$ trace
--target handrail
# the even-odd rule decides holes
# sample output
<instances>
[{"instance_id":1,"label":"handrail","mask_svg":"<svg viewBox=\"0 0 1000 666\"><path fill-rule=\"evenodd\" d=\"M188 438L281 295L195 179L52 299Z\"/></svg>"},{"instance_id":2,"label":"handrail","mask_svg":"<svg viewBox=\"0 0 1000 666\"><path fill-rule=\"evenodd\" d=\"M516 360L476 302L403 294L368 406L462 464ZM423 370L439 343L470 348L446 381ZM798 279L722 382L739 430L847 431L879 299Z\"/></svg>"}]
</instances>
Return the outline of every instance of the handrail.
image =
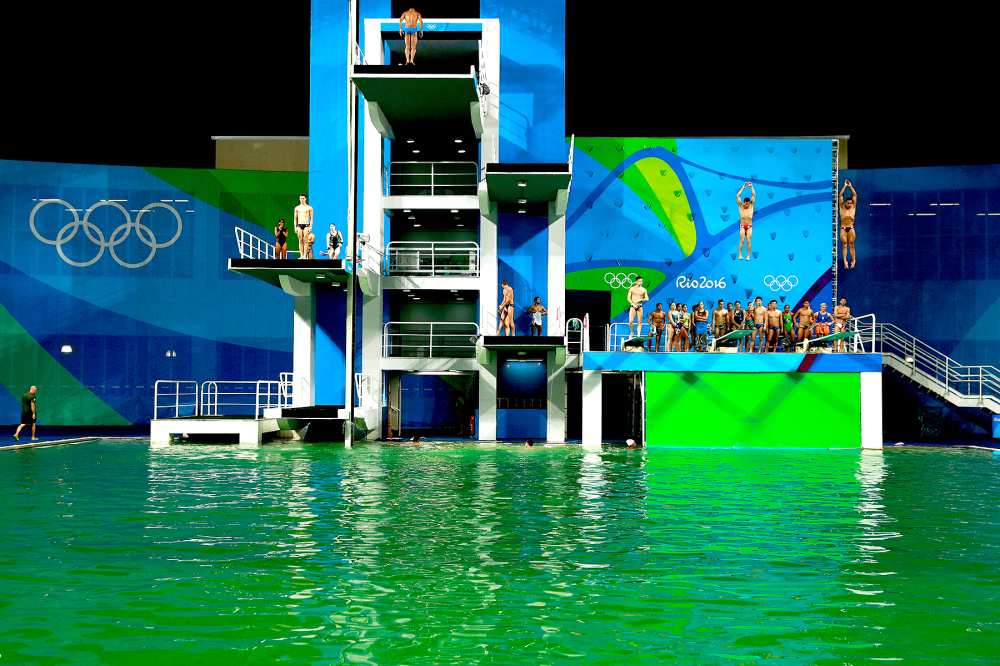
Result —
<instances>
[{"instance_id":1,"label":"handrail","mask_svg":"<svg viewBox=\"0 0 1000 666\"><path fill-rule=\"evenodd\" d=\"M479 164L474 161L392 161L389 165L388 180L389 194L408 195L432 195L476 194L478 190L479 174ZM452 165L460 165L468 170L454 169ZM428 170L413 170L417 165Z\"/></svg>"},{"instance_id":2,"label":"handrail","mask_svg":"<svg viewBox=\"0 0 1000 666\"><path fill-rule=\"evenodd\" d=\"M193 380L155 380L154 385L154 396L153 419L166 418L179 418L185 416L197 416L199 409L199 396L198 383ZM160 416L161 409L167 411L167 415Z\"/></svg>"},{"instance_id":3,"label":"handrail","mask_svg":"<svg viewBox=\"0 0 1000 666\"><path fill-rule=\"evenodd\" d=\"M942 396L974 401L980 406L987 408L996 413L1000 413L1000 370L993 365L965 365L895 325L877 322L873 315L863 315L852 322L859 333L858 338L864 337L866 341L870 340L871 351L881 354L884 358L890 358L907 370L906 374L919 377Z\"/></svg>"},{"instance_id":4,"label":"handrail","mask_svg":"<svg viewBox=\"0 0 1000 666\"><path fill-rule=\"evenodd\" d=\"M466 358L475 356L476 339L479 335L480 329L477 322L447 322L443 321L417 322L389 321L383 325L383 357L450 358Z\"/></svg>"},{"instance_id":5,"label":"handrail","mask_svg":"<svg viewBox=\"0 0 1000 666\"><path fill-rule=\"evenodd\" d=\"M574 318L567 319L564 335L564 342L568 354L581 354L584 350L584 328L583 321L579 318Z\"/></svg>"},{"instance_id":6,"label":"handrail","mask_svg":"<svg viewBox=\"0 0 1000 666\"><path fill-rule=\"evenodd\" d=\"M480 249L477 243L470 241L392 241L386 247L386 261L384 275L469 276L479 276L479 267Z\"/></svg>"},{"instance_id":7,"label":"handrail","mask_svg":"<svg viewBox=\"0 0 1000 666\"><path fill-rule=\"evenodd\" d=\"M238 251L241 259L276 259L276 254L275 245L240 227L234 227ZM288 254L299 254L299 251L289 250ZM293 233L289 229L289 234Z\"/></svg>"}]
</instances>

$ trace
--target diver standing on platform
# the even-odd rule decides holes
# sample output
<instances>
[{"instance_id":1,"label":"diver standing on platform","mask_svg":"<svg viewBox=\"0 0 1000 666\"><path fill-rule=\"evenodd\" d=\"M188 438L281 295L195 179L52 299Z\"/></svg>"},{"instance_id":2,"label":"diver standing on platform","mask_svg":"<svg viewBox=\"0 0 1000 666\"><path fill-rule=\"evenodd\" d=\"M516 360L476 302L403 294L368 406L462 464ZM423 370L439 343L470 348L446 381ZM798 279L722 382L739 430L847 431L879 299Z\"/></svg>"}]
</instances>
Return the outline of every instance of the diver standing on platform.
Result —
<instances>
[{"instance_id":1,"label":"diver standing on platform","mask_svg":"<svg viewBox=\"0 0 1000 666\"><path fill-rule=\"evenodd\" d=\"M762 298L759 296L755 298L753 310L753 320L755 331L753 338L750 343L748 350L752 353L759 337L760 342L757 348L757 352L763 352L766 346L767 338L766 327L766 318L767 308L762 305Z\"/></svg>"},{"instance_id":2,"label":"diver standing on platform","mask_svg":"<svg viewBox=\"0 0 1000 666\"><path fill-rule=\"evenodd\" d=\"M399 34L404 37L405 43L405 64L410 65L414 65L414 58L417 46L418 37L423 38L423 20L421 14L411 7L401 15Z\"/></svg>"},{"instance_id":3,"label":"diver standing on platform","mask_svg":"<svg viewBox=\"0 0 1000 666\"><path fill-rule=\"evenodd\" d=\"M629 325L630 337L636 337L635 326L635 322L638 321L638 336L642 336L643 314L643 303L649 300L649 296L647 291L643 286L643 278L640 276L636 276L634 283L629 289L627 294L627 298L629 305Z\"/></svg>"},{"instance_id":4,"label":"diver standing on platform","mask_svg":"<svg viewBox=\"0 0 1000 666\"><path fill-rule=\"evenodd\" d=\"M848 331L848 326L851 315L851 311L847 304L847 298L841 298L838 305L834 308L833 314L834 320L834 333L843 333ZM835 341L834 348L835 351L846 352L846 340L842 338Z\"/></svg>"},{"instance_id":5,"label":"diver standing on platform","mask_svg":"<svg viewBox=\"0 0 1000 666\"><path fill-rule=\"evenodd\" d=\"M856 264L856 256L855 243L856 237L855 224L858 196L850 180L845 180L845 184L841 190L839 198L840 206L839 205L841 222L840 237L843 248L843 260L845 269L853 269ZM848 264L848 252L851 257L850 264Z\"/></svg>"},{"instance_id":6,"label":"diver standing on platform","mask_svg":"<svg viewBox=\"0 0 1000 666\"><path fill-rule=\"evenodd\" d=\"M650 334L649 347L653 348L655 338L655 352L660 352L660 346L667 323L667 314L662 308L662 303L657 303L655 309L649 316ZM669 336L667 343L669 348Z\"/></svg>"},{"instance_id":7,"label":"diver standing on platform","mask_svg":"<svg viewBox=\"0 0 1000 666\"><path fill-rule=\"evenodd\" d=\"M499 322L497 332L497 336L501 335L501 330L505 330L508 337L515 335L514 312L514 293L512 288L506 279L501 282L502 292L502 297L501 302L498 308L499 316Z\"/></svg>"},{"instance_id":8,"label":"diver standing on platform","mask_svg":"<svg viewBox=\"0 0 1000 666\"><path fill-rule=\"evenodd\" d=\"M755 197L756 199L755 190L751 182L747 180L737 193L736 197L740 219L740 240L737 260L743 259L742 255L744 240L746 241L747 249L746 261L751 259L752 241L752 227L754 211ZM743 197L743 193L748 187L750 191L750 197Z\"/></svg>"},{"instance_id":9,"label":"diver standing on platform","mask_svg":"<svg viewBox=\"0 0 1000 666\"><path fill-rule=\"evenodd\" d=\"M293 214L293 222L298 239L299 253L299 259L308 259L307 253L308 237L312 230L314 213L313 209L307 202L307 198L304 193L299 196L299 205L295 207Z\"/></svg>"},{"instance_id":10,"label":"diver standing on platform","mask_svg":"<svg viewBox=\"0 0 1000 666\"><path fill-rule=\"evenodd\" d=\"M536 296L532 305L527 310L531 318L531 322L530 327L532 336L542 336L543 332L543 317L547 315L547 311L541 302L541 297Z\"/></svg>"},{"instance_id":11,"label":"diver standing on platform","mask_svg":"<svg viewBox=\"0 0 1000 666\"><path fill-rule=\"evenodd\" d=\"M812 326L814 322L815 313L811 308L807 299L800 308L796 311L795 316L797 318L798 330L798 342L802 342L803 340L812 338Z\"/></svg>"},{"instance_id":12,"label":"diver standing on platform","mask_svg":"<svg viewBox=\"0 0 1000 666\"><path fill-rule=\"evenodd\" d=\"M287 245L288 231L284 218L278 220L278 225L274 228L275 242L275 259L287 259Z\"/></svg>"}]
</instances>

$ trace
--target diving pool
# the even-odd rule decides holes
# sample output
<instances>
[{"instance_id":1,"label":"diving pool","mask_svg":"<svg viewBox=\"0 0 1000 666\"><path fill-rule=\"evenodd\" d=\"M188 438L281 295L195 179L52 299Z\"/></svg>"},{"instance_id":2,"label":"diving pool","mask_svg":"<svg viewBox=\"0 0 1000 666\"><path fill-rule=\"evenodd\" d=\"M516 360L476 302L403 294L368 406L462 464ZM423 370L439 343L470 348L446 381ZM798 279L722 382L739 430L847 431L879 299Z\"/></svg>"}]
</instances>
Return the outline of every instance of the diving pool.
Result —
<instances>
[{"instance_id":1,"label":"diving pool","mask_svg":"<svg viewBox=\"0 0 1000 666\"><path fill-rule=\"evenodd\" d=\"M586 452L575 446L525 448L458 444L417 446L269 445L254 451L228 446L177 446L153 451L145 442L101 442L0 453L0 663L399 663L866 663L874 660L958 664L996 663L1000 652L1000 457L982 451L905 448L877 452L647 449Z\"/></svg>"}]
</instances>

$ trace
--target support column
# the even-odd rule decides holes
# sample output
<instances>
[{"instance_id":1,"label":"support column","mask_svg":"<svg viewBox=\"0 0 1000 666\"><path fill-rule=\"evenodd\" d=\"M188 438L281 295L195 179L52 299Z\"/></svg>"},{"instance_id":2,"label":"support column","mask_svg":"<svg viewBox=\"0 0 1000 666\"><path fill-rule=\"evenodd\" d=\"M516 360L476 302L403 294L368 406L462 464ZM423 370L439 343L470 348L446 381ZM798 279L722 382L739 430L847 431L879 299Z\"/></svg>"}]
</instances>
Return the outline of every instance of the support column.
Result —
<instances>
[{"instance_id":1,"label":"support column","mask_svg":"<svg viewBox=\"0 0 1000 666\"><path fill-rule=\"evenodd\" d=\"M584 369L582 373L582 444L585 449L600 449L602 444L602 376L600 371Z\"/></svg>"},{"instance_id":2,"label":"support column","mask_svg":"<svg viewBox=\"0 0 1000 666\"><path fill-rule=\"evenodd\" d=\"M565 332L566 313L565 308L566 232L565 209L561 211L555 202L550 202L548 206L548 235L547 296L546 308L548 312L547 323L547 335L554 336L563 336Z\"/></svg>"},{"instance_id":3,"label":"support column","mask_svg":"<svg viewBox=\"0 0 1000 666\"><path fill-rule=\"evenodd\" d=\"M565 352L562 348L547 352L546 362L547 378L547 388L546 441L551 442L564 443L566 438L566 387L565 364Z\"/></svg>"},{"instance_id":4,"label":"support column","mask_svg":"<svg viewBox=\"0 0 1000 666\"><path fill-rule=\"evenodd\" d=\"M497 428L496 424L497 416L497 355L484 349L480 348L479 387L479 409L478 440L483 441L489 441L496 440Z\"/></svg>"},{"instance_id":5,"label":"support column","mask_svg":"<svg viewBox=\"0 0 1000 666\"><path fill-rule=\"evenodd\" d=\"M863 449L883 449L883 429L882 376L880 372L864 372L860 374L861 408L860 421L861 433L861 445Z\"/></svg>"},{"instance_id":6,"label":"support column","mask_svg":"<svg viewBox=\"0 0 1000 666\"><path fill-rule=\"evenodd\" d=\"M293 296L293 392L292 403L294 407L311 406L315 404L315 335L316 315L314 286L310 283L306 283L286 275L281 275L280 280L283 291Z\"/></svg>"},{"instance_id":7,"label":"support column","mask_svg":"<svg viewBox=\"0 0 1000 666\"><path fill-rule=\"evenodd\" d=\"M489 216L481 215L480 226L480 330L483 335L495 335L497 330L498 322L497 308L499 304L497 299L498 281L498 213L496 204L489 203Z\"/></svg>"}]
</instances>

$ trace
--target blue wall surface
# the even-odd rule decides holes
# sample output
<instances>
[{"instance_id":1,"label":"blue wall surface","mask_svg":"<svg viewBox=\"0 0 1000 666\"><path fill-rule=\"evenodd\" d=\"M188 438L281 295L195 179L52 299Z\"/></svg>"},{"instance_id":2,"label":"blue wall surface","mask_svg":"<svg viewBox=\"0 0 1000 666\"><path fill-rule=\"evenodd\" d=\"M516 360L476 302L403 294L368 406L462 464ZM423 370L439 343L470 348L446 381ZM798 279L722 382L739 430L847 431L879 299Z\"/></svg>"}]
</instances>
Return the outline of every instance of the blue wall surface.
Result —
<instances>
[{"instance_id":1,"label":"blue wall surface","mask_svg":"<svg viewBox=\"0 0 1000 666\"><path fill-rule=\"evenodd\" d=\"M1000 365L1000 176L1000 166L975 166L872 170L845 170L840 180L850 179L859 192L860 204L856 220L858 261L855 269L839 271L839 294L847 297L855 315L874 312L879 320L893 323L963 363Z\"/></svg>"},{"instance_id":2,"label":"blue wall surface","mask_svg":"<svg viewBox=\"0 0 1000 666\"><path fill-rule=\"evenodd\" d=\"M227 271L226 259L238 255L233 228L239 226L267 238L277 213L289 217L305 176L291 178L258 172L169 169L0 161L0 388L0 423L17 418L17 399L29 383L40 385L39 418L44 425L124 425L148 421L152 412L154 382L159 379L226 380L277 379L280 372L291 370L291 300L279 290L256 280ZM281 187L271 191L271 175L276 177ZM269 211L263 216L251 213L262 206ZM73 352L61 353L66 344Z\"/></svg>"}]
</instances>

